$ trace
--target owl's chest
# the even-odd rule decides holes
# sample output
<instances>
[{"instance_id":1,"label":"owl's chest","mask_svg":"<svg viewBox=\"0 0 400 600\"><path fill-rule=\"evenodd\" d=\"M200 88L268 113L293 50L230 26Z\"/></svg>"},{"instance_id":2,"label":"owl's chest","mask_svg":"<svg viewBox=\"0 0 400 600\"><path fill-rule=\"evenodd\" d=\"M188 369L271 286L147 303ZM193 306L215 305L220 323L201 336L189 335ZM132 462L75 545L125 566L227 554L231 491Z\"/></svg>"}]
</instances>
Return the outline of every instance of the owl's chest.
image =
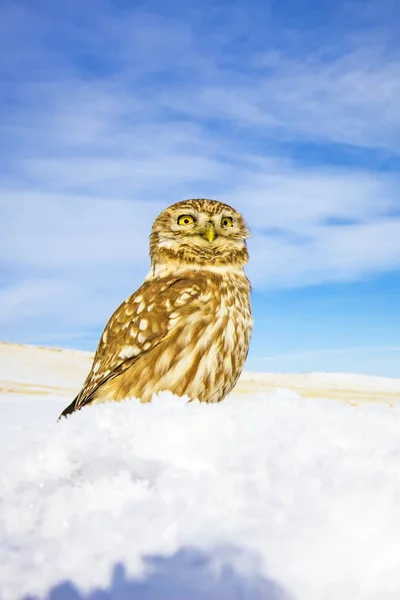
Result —
<instances>
[{"instance_id":1,"label":"owl's chest","mask_svg":"<svg viewBox=\"0 0 400 600\"><path fill-rule=\"evenodd\" d=\"M224 346L228 349L233 349L236 344L240 343L244 344L248 343L252 326L252 322L249 293L239 288L233 288L227 292L220 295L219 305L216 312L216 320L220 323Z\"/></svg>"},{"instance_id":2,"label":"owl's chest","mask_svg":"<svg viewBox=\"0 0 400 600\"><path fill-rule=\"evenodd\" d=\"M203 308L203 336L202 344L209 356L208 365L211 361L214 365L223 363L232 369L241 368L247 353L252 327L252 322L250 302L250 291L247 279L237 280L233 278L227 278L212 290L211 286Z\"/></svg>"},{"instance_id":3,"label":"owl's chest","mask_svg":"<svg viewBox=\"0 0 400 600\"><path fill-rule=\"evenodd\" d=\"M232 319L238 322L241 321L246 322L251 319L250 296L250 292L249 285L246 279L230 277L220 285L219 289L211 290L211 293L216 301L216 314L217 318L227 318Z\"/></svg>"},{"instance_id":4,"label":"owl's chest","mask_svg":"<svg viewBox=\"0 0 400 600\"><path fill-rule=\"evenodd\" d=\"M157 389L163 390L167 389L180 396L184 395L208 402L218 402L230 391L235 384L242 370L247 355L252 327L252 321L250 307L250 287L246 277L236 278L228 276L221 277L211 274L209 277L205 276L201 283L203 290L196 302L190 305L190 309L176 324L167 344L161 346L157 349L158 355L155 359L152 373L157 381Z\"/></svg>"},{"instance_id":5,"label":"owl's chest","mask_svg":"<svg viewBox=\"0 0 400 600\"><path fill-rule=\"evenodd\" d=\"M187 384L186 393L203 401L212 402L218 402L232 389L240 375L248 352L252 326L250 306L249 290L238 288L234 286L220 286L204 306L202 313L203 322L200 335L195 343L195 349L193 353L191 367L187 374Z\"/></svg>"}]
</instances>

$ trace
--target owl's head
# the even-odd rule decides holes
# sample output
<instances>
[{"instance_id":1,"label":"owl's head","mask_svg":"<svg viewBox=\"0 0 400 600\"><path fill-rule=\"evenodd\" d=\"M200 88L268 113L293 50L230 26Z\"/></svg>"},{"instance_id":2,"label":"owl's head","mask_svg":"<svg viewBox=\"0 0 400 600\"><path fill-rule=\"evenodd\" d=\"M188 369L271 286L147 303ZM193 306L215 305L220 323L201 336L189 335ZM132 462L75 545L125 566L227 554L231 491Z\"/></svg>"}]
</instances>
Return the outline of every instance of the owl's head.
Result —
<instances>
[{"instance_id":1,"label":"owl's head","mask_svg":"<svg viewBox=\"0 0 400 600\"><path fill-rule=\"evenodd\" d=\"M168 261L204 265L229 265L242 266L248 261L248 256L246 243L249 233L242 215L230 206L214 200L204 199L194 199L177 202L162 212L155 220L150 238L150 253L153 265Z\"/></svg>"}]
</instances>

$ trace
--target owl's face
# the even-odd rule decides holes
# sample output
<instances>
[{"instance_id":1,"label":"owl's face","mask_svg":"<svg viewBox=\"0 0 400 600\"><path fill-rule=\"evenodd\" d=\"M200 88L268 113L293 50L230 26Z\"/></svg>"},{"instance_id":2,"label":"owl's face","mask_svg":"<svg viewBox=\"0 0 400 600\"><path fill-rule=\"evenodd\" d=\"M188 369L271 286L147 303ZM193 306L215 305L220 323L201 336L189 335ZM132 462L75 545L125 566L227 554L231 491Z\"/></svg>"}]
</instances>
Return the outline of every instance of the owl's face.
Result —
<instances>
[{"instance_id":1,"label":"owl's face","mask_svg":"<svg viewBox=\"0 0 400 600\"><path fill-rule=\"evenodd\" d=\"M225 264L243 253L243 263L247 261L246 239L250 236L242 215L228 205L216 201L205 199L183 200L171 206L161 213L154 223L151 238L151 256L156 251L159 257L178 258L191 263L195 262L215 264Z\"/></svg>"}]
</instances>

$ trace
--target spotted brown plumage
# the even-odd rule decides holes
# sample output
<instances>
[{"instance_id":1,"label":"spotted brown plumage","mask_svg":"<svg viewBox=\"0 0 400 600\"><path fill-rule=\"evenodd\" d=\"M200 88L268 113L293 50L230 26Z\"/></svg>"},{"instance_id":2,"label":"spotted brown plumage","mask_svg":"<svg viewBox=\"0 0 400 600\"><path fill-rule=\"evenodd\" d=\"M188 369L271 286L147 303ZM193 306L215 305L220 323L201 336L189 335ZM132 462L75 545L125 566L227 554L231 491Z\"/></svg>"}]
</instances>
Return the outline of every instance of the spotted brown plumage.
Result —
<instances>
[{"instance_id":1,"label":"spotted brown plumage","mask_svg":"<svg viewBox=\"0 0 400 600\"><path fill-rule=\"evenodd\" d=\"M206 402L219 402L231 391L241 373L248 350L252 325L250 302L250 285L243 268L248 258L246 240L249 234L242 216L229 206L213 200L198 199L179 202L165 210L154 222L150 239L151 269L142 286L115 310L105 328L98 345L91 369L78 396L63 412L64 416L89 404L135 397L146 403L159 391L169 390L178 395Z\"/></svg>"}]
</instances>

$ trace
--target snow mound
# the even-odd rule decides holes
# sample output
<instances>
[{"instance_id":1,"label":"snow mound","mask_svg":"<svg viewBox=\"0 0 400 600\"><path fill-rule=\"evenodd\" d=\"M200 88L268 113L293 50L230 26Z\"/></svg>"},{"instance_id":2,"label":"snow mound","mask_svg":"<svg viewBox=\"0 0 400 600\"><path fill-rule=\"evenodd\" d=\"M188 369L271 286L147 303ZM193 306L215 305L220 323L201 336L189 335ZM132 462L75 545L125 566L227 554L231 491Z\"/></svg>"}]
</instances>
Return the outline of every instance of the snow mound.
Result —
<instances>
[{"instance_id":1,"label":"snow mound","mask_svg":"<svg viewBox=\"0 0 400 600\"><path fill-rule=\"evenodd\" d=\"M215 405L189 403L166 392L146 406L134 400L88 407L57 424L53 419L65 403L65 398L31 399L4 395L0 404L3 411L1 447L0 596L3 600L30 598L58 600L139 598L153 600L225 599L280 600L397 600L400 596L400 409L371 404L355 407L326 400L307 400L285 390L266 394L247 395Z\"/></svg>"}]
</instances>

